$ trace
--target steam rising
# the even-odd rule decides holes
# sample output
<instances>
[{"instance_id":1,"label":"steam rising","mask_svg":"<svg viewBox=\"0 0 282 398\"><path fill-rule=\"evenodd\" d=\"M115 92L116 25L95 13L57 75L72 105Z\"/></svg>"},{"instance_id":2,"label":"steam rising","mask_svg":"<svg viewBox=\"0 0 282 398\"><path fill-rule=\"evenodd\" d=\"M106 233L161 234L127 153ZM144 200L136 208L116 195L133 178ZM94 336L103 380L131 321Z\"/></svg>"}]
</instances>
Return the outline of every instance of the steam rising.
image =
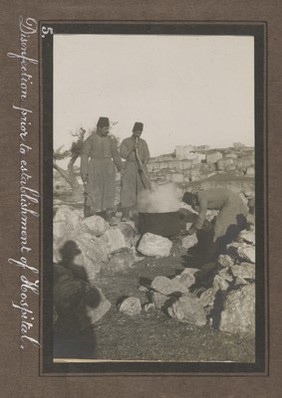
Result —
<instances>
[{"instance_id":1,"label":"steam rising","mask_svg":"<svg viewBox=\"0 0 282 398\"><path fill-rule=\"evenodd\" d=\"M160 185L156 184L152 185L153 190L144 190L140 196L138 202L138 208L139 212L150 213L157 213L174 212L179 210L181 202L181 196L182 191L173 183Z\"/></svg>"}]
</instances>

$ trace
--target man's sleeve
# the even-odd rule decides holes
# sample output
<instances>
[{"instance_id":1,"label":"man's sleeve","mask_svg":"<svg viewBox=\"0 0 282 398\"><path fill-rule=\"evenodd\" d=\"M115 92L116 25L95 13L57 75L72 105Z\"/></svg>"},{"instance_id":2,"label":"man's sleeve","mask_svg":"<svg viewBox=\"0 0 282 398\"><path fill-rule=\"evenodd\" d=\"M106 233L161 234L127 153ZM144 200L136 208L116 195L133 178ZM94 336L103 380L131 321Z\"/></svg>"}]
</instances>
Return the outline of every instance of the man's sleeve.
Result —
<instances>
[{"instance_id":1,"label":"man's sleeve","mask_svg":"<svg viewBox=\"0 0 282 398\"><path fill-rule=\"evenodd\" d=\"M113 139L111 141L111 148L112 156L115 166L116 166L118 171L120 171L122 168L122 162L121 157L118 151L117 146Z\"/></svg>"},{"instance_id":2,"label":"man's sleeve","mask_svg":"<svg viewBox=\"0 0 282 398\"><path fill-rule=\"evenodd\" d=\"M127 159L132 151L133 148L132 147L128 145L128 141L126 140L127 139L123 140L120 146L120 154L121 158L126 159Z\"/></svg>"}]
</instances>

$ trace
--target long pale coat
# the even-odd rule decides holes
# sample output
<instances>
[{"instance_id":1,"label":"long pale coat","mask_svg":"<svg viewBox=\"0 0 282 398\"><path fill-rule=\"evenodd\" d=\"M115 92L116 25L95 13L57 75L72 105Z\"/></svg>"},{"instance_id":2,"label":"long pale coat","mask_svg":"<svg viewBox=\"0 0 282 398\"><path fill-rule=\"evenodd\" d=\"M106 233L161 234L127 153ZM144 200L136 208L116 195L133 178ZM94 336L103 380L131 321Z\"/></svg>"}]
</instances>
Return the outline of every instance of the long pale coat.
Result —
<instances>
[{"instance_id":1,"label":"long pale coat","mask_svg":"<svg viewBox=\"0 0 282 398\"><path fill-rule=\"evenodd\" d=\"M115 178L116 172L115 165L120 172L122 165L122 161L117 149L115 139L111 136L102 136L97 133L94 133L87 138L83 145L81 157L81 176L88 176L85 190L87 201L87 205L92 207L93 210L97 212L113 208L115 199Z\"/></svg>"},{"instance_id":2,"label":"long pale coat","mask_svg":"<svg viewBox=\"0 0 282 398\"><path fill-rule=\"evenodd\" d=\"M221 188L215 188L199 192L197 196L198 196L199 213L194 225L197 229L201 229L205 220L207 210L210 209L220 210L214 226L214 242L218 238L222 237L226 234L229 227L232 226L237 226L242 218L247 217L249 211L239 194L227 189Z\"/></svg>"},{"instance_id":3,"label":"long pale coat","mask_svg":"<svg viewBox=\"0 0 282 398\"><path fill-rule=\"evenodd\" d=\"M121 204L123 208L132 207L136 206L138 198L138 196L145 188L140 176L138 165L136 158L135 151L131 151L134 147L135 143L135 139L133 136L127 138L122 141L120 148L120 154L122 158L126 160L125 165L125 170L123 178L122 176L121 197ZM138 151L139 157L143 165L145 172L148 173L145 163L149 160L150 156L148 146L145 140L139 138L138 143Z\"/></svg>"}]
</instances>

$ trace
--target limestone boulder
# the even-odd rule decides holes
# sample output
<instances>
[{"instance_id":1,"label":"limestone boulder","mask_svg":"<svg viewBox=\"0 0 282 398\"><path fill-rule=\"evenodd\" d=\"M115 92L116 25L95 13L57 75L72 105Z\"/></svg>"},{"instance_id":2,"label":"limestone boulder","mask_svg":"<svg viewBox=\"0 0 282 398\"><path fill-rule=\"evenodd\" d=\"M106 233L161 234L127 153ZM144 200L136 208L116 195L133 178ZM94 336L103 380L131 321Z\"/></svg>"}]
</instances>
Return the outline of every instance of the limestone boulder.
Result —
<instances>
[{"instance_id":1,"label":"limestone boulder","mask_svg":"<svg viewBox=\"0 0 282 398\"><path fill-rule=\"evenodd\" d=\"M223 310L221 313L220 326L220 330L231 333L245 333L255 335L255 284L248 284L239 288L228 293L225 300Z\"/></svg>"},{"instance_id":2,"label":"limestone boulder","mask_svg":"<svg viewBox=\"0 0 282 398\"><path fill-rule=\"evenodd\" d=\"M96 215L89 217L81 221L81 225L82 229L86 232L94 235L98 237L98 236L102 236L110 227L108 223L101 217Z\"/></svg>"},{"instance_id":3,"label":"limestone boulder","mask_svg":"<svg viewBox=\"0 0 282 398\"><path fill-rule=\"evenodd\" d=\"M218 275L226 281L230 283L232 282L234 278L233 279L233 275L230 269L231 268L225 268L223 269L218 272Z\"/></svg>"},{"instance_id":4,"label":"limestone boulder","mask_svg":"<svg viewBox=\"0 0 282 398\"><path fill-rule=\"evenodd\" d=\"M139 242L137 249L140 253L146 256L165 257L169 257L172 246L172 242L167 238L157 235L151 233L147 233L145 234L144 234Z\"/></svg>"},{"instance_id":5,"label":"limestone boulder","mask_svg":"<svg viewBox=\"0 0 282 398\"><path fill-rule=\"evenodd\" d=\"M80 250L82 254L77 255L74 260L78 265L82 265L85 269L90 280L93 280L103 265L103 264L107 262L107 255L105 252L104 248L99 239L95 237L90 234L86 233L79 235L73 233L65 237L59 241L54 241L53 246L54 255L53 256L55 264L61 260L60 248L61 249L64 243L68 240L74 241Z\"/></svg>"},{"instance_id":6,"label":"limestone boulder","mask_svg":"<svg viewBox=\"0 0 282 398\"><path fill-rule=\"evenodd\" d=\"M241 239L242 239L246 242L250 244L255 244L255 231L251 231L243 230L245 231L241 231L240 235L239 235Z\"/></svg>"},{"instance_id":7,"label":"limestone boulder","mask_svg":"<svg viewBox=\"0 0 282 398\"><path fill-rule=\"evenodd\" d=\"M77 210L69 206L60 205L57 210L53 220L53 240L56 241L61 241L61 240L65 241L65 236L72 234L75 229L82 220L81 213Z\"/></svg>"},{"instance_id":8,"label":"limestone boulder","mask_svg":"<svg viewBox=\"0 0 282 398\"><path fill-rule=\"evenodd\" d=\"M108 255L118 250L126 247L126 245L125 238L123 234L119 229L115 228L111 228L104 233L104 235L99 238L99 240L105 251Z\"/></svg>"},{"instance_id":9,"label":"limestone boulder","mask_svg":"<svg viewBox=\"0 0 282 398\"><path fill-rule=\"evenodd\" d=\"M246 279L254 281L255 279L255 264L243 262L239 265L234 265L231 267L231 271L233 275L237 278L240 278L246 280Z\"/></svg>"},{"instance_id":10,"label":"limestone boulder","mask_svg":"<svg viewBox=\"0 0 282 398\"><path fill-rule=\"evenodd\" d=\"M210 288L202 292L199 298L200 302L204 308L209 306L209 307L213 306L214 303L217 290L213 288Z\"/></svg>"},{"instance_id":11,"label":"limestone boulder","mask_svg":"<svg viewBox=\"0 0 282 398\"><path fill-rule=\"evenodd\" d=\"M154 292L152 296L152 301L155 307L159 309L162 309L169 298L165 295L161 293L157 292Z\"/></svg>"},{"instance_id":12,"label":"limestone boulder","mask_svg":"<svg viewBox=\"0 0 282 398\"><path fill-rule=\"evenodd\" d=\"M214 277L213 284L213 289L216 290L226 291L229 287L230 285L227 280L223 277L219 275L217 275Z\"/></svg>"},{"instance_id":13,"label":"limestone boulder","mask_svg":"<svg viewBox=\"0 0 282 398\"><path fill-rule=\"evenodd\" d=\"M235 287L238 287L239 286L248 284L249 282L242 278L238 277L235 279Z\"/></svg>"},{"instance_id":14,"label":"limestone boulder","mask_svg":"<svg viewBox=\"0 0 282 398\"><path fill-rule=\"evenodd\" d=\"M135 297L128 297L122 302L119 308L119 311L125 314L130 316L134 316L140 314L142 309L141 307L141 303L139 299Z\"/></svg>"},{"instance_id":15,"label":"limestone boulder","mask_svg":"<svg viewBox=\"0 0 282 398\"><path fill-rule=\"evenodd\" d=\"M151 284L151 288L160 293L166 296L170 295L177 292L183 293L187 293L188 292L188 288L186 287L176 279L170 279L164 276L159 276L155 277Z\"/></svg>"},{"instance_id":16,"label":"limestone boulder","mask_svg":"<svg viewBox=\"0 0 282 398\"><path fill-rule=\"evenodd\" d=\"M194 275L198 270L199 269L194 269L186 268L183 272L172 279L172 281L176 281L183 285L184 287L188 289L195 284L196 280L195 276Z\"/></svg>"},{"instance_id":17,"label":"limestone boulder","mask_svg":"<svg viewBox=\"0 0 282 398\"><path fill-rule=\"evenodd\" d=\"M251 245L245 245L247 246L242 246L238 248L238 255L243 259L249 262L254 263L255 263L256 256L255 255L255 247Z\"/></svg>"},{"instance_id":18,"label":"limestone boulder","mask_svg":"<svg viewBox=\"0 0 282 398\"><path fill-rule=\"evenodd\" d=\"M106 266L107 271L114 272L112 273L126 271L132 267L136 260L133 251L128 248L123 248L119 250L110 254L108 258L109 260L108 264Z\"/></svg>"},{"instance_id":19,"label":"limestone boulder","mask_svg":"<svg viewBox=\"0 0 282 398\"><path fill-rule=\"evenodd\" d=\"M185 236L182 240L182 246L186 249L188 249L194 246L198 243L198 241L196 233L193 233L195 234Z\"/></svg>"},{"instance_id":20,"label":"limestone boulder","mask_svg":"<svg viewBox=\"0 0 282 398\"><path fill-rule=\"evenodd\" d=\"M192 325L199 326L204 326L207 322L206 318L206 314L204 309L199 299L193 294L182 296L168 308L168 314L173 318L181 322L184 322Z\"/></svg>"},{"instance_id":21,"label":"limestone boulder","mask_svg":"<svg viewBox=\"0 0 282 398\"><path fill-rule=\"evenodd\" d=\"M218 260L219 265L220 265L225 268L225 267L229 267L233 265L234 263L234 262L230 256L228 255L221 255L223 254L219 255Z\"/></svg>"}]
</instances>

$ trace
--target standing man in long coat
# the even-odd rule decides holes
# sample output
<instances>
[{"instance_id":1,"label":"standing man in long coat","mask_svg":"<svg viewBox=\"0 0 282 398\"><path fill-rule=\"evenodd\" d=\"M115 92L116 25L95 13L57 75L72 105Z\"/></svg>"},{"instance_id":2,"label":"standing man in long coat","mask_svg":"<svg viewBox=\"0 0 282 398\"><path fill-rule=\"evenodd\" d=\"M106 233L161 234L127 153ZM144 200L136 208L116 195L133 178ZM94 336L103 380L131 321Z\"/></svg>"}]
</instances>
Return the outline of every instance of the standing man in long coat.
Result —
<instances>
[{"instance_id":1,"label":"standing man in long coat","mask_svg":"<svg viewBox=\"0 0 282 398\"><path fill-rule=\"evenodd\" d=\"M123 140L120 147L120 154L122 158L126 160L125 165L124 173L122 177L121 188L122 221L125 221L129 219L130 210L136 206L137 204L138 197L143 190L148 188L150 182L148 179L148 172L146 166L146 164L150 158L149 150L146 141L140 138L143 131L143 123L137 122L133 125L132 136Z\"/></svg>"},{"instance_id":2,"label":"standing man in long coat","mask_svg":"<svg viewBox=\"0 0 282 398\"><path fill-rule=\"evenodd\" d=\"M100 117L97 124L97 131L87 138L83 145L81 157L81 177L85 187L85 197L84 216L88 217L93 214L98 213L106 213L106 219L112 224L114 224L113 212L115 197L115 185L116 169L121 172L122 166L122 161L118 151L115 139L109 135L109 130L110 126L108 117Z\"/></svg>"},{"instance_id":3,"label":"standing man in long coat","mask_svg":"<svg viewBox=\"0 0 282 398\"><path fill-rule=\"evenodd\" d=\"M196 230L201 230L205 221L206 213L208 209L212 209L219 210L219 213L215 220L212 242L208 245L207 256L207 260L212 260L225 250L227 244L237 237L240 231L246 228L247 224L247 218L249 211L239 194L228 189L220 188L212 188L195 194L187 192L184 195L182 200L198 211L198 216L188 232L190 235L198 231Z\"/></svg>"}]
</instances>

